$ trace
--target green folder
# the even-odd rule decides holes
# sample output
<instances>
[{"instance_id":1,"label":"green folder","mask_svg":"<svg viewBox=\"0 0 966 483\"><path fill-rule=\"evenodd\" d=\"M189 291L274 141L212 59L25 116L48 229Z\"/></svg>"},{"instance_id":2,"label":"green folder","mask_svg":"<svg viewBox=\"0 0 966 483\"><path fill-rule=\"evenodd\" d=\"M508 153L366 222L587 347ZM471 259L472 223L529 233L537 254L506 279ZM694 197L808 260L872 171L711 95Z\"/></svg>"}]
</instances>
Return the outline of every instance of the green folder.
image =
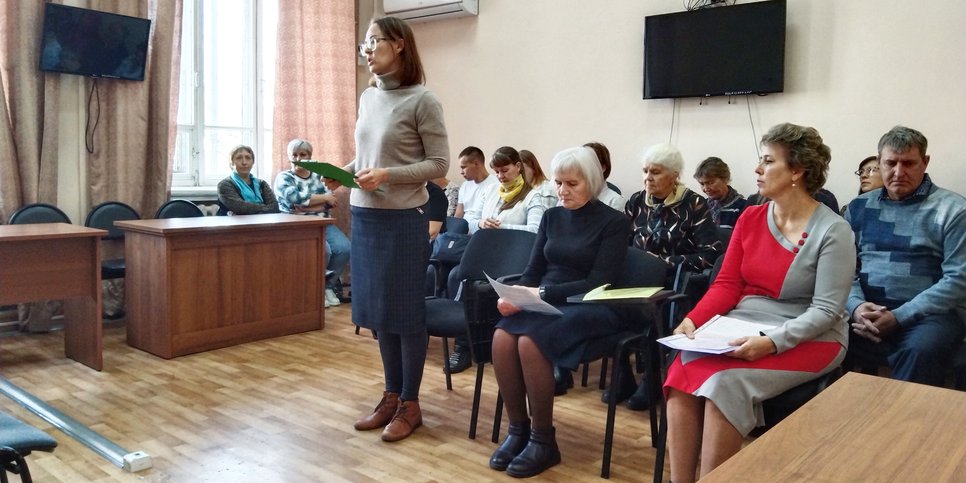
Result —
<instances>
[{"instance_id":1,"label":"green folder","mask_svg":"<svg viewBox=\"0 0 966 483\"><path fill-rule=\"evenodd\" d=\"M329 163L309 160L303 161L295 161L294 164L319 175L324 178L329 178L338 181L344 186L351 188L361 188L356 182L354 175L341 168Z\"/></svg>"}]
</instances>

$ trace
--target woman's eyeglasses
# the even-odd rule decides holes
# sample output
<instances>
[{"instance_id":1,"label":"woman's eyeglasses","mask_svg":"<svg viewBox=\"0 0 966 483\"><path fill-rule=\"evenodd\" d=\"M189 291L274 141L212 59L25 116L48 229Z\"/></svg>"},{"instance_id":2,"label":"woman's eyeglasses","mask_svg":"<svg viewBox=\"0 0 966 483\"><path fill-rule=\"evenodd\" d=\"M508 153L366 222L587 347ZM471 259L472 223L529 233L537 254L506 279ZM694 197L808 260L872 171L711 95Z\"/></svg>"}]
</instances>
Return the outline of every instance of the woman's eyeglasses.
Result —
<instances>
[{"instance_id":1,"label":"woman's eyeglasses","mask_svg":"<svg viewBox=\"0 0 966 483\"><path fill-rule=\"evenodd\" d=\"M382 37L369 37L365 42L358 44L359 54L364 57L370 52L374 51L379 41L388 40L388 38Z\"/></svg>"},{"instance_id":2,"label":"woman's eyeglasses","mask_svg":"<svg viewBox=\"0 0 966 483\"><path fill-rule=\"evenodd\" d=\"M878 166L872 166L864 169L859 169L854 172L855 175L859 177L870 176L880 171Z\"/></svg>"}]
</instances>

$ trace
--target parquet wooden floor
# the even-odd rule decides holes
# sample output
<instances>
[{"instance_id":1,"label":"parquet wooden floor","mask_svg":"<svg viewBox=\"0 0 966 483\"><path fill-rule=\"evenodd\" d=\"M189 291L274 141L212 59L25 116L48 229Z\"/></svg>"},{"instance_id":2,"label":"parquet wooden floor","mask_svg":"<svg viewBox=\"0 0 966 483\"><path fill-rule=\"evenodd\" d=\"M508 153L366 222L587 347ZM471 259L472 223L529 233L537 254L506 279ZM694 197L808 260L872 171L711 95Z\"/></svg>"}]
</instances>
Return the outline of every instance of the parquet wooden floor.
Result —
<instances>
[{"instance_id":1,"label":"parquet wooden floor","mask_svg":"<svg viewBox=\"0 0 966 483\"><path fill-rule=\"evenodd\" d=\"M514 481L509 476L489 469L486 462L496 445L489 441L496 390L491 367L487 367L478 438L466 438L475 371L453 375L454 391L445 390L440 340L432 339L421 392L424 425L413 437L398 443L382 443L379 431L356 432L351 422L371 409L381 396L382 380L377 344L368 334L354 335L348 304L327 310L327 329L166 360L127 346L123 326L105 329L104 372L96 372L63 356L63 332L0 337L0 374L130 451L143 450L153 456L154 468L134 474L126 473L8 399L0 397L0 407L57 438L59 446L54 453L33 453L27 460L37 482L310 482L425 481L429 482ZM563 463L534 479L538 481L600 481L599 474L606 408L596 387L598 367L592 367L589 387L576 387L556 401L555 416ZM655 451L650 446L647 413L618 408L611 481L650 481Z\"/></svg>"}]
</instances>

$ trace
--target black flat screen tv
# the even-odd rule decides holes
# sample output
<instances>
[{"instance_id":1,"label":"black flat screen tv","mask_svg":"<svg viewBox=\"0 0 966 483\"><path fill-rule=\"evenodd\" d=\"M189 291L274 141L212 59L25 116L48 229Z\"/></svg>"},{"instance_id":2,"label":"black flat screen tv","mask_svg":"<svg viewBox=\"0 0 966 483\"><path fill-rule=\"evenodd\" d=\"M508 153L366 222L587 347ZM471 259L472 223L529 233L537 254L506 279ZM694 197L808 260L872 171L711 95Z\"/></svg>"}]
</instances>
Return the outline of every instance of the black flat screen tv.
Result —
<instances>
[{"instance_id":1,"label":"black flat screen tv","mask_svg":"<svg viewBox=\"0 0 966 483\"><path fill-rule=\"evenodd\" d=\"M716 7L677 13L649 16L645 17L644 50L644 75L643 98L647 99L775 93L783 91L786 8L786 0L771 0L745 4Z\"/></svg>"},{"instance_id":2,"label":"black flat screen tv","mask_svg":"<svg viewBox=\"0 0 966 483\"><path fill-rule=\"evenodd\" d=\"M135 80L144 80L150 28L150 20L146 19L50 3L46 3L41 44L39 68L44 71L95 77Z\"/></svg>"}]
</instances>

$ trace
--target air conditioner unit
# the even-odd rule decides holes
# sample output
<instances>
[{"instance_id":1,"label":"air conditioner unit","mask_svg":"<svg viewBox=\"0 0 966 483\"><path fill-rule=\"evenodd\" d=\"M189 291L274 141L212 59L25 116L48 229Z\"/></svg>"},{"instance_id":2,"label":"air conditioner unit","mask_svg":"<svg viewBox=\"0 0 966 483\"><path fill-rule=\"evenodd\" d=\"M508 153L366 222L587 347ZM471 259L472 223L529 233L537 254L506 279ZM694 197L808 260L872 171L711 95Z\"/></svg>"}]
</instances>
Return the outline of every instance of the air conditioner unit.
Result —
<instances>
[{"instance_id":1,"label":"air conditioner unit","mask_svg":"<svg viewBox=\"0 0 966 483\"><path fill-rule=\"evenodd\" d=\"M383 4L386 15L400 18L410 22L422 22L452 18L478 15L478 0L384 0Z\"/></svg>"}]
</instances>

